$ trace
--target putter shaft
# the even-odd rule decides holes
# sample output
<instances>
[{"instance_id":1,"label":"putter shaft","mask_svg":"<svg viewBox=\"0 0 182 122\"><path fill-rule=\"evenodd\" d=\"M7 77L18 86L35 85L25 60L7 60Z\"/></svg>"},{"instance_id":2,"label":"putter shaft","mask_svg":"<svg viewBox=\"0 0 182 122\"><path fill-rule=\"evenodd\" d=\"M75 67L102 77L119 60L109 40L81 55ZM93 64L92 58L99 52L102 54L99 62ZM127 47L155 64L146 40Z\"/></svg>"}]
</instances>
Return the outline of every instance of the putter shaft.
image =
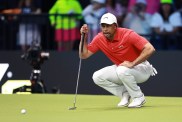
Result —
<instances>
[{"instance_id":1,"label":"putter shaft","mask_svg":"<svg viewBox=\"0 0 182 122\"><path fill-rule=\"evenodd\" d=\"M76 101L78 89L79 80L81 67L82 60L80 57L79 66L77 78L77 81L75 94L73 107L71 108L68 109L70 110L75 110L76 108ZM83 47L84 43L85 33L82 33L81 40L81 52L83 52Z\"/></svg>"}]
</instances>

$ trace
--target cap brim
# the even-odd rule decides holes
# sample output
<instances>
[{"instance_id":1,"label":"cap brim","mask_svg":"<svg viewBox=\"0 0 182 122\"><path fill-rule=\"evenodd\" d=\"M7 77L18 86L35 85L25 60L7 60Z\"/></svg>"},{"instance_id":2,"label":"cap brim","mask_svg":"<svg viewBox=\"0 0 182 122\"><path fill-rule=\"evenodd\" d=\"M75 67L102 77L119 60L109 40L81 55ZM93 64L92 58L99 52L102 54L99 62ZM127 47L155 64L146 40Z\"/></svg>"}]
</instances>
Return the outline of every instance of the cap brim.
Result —
<instances>
[{"instance_id":1,"label":"cap brim","mask_svg":"<svg viewBox=\"0 0 182 122\"><path fill-rule=\"evenodd\" d=\"M109 24L110 25L114 23L114 22L103 21L99 23L102 24Z\"/></svg>"}]
</instances>

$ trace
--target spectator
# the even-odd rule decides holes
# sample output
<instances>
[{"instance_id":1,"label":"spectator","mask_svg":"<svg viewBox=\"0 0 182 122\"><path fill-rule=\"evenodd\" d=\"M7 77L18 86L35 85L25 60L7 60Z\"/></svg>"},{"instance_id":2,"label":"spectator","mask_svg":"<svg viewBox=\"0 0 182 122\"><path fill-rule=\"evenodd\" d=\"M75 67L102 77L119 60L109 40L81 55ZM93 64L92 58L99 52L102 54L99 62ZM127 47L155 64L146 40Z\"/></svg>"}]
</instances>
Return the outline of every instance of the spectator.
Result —
<instances>
[{"instance_id":1,"label":"spectator","mask_svg":"<svg viewBox=\"0 0 182 122\"><path fill-rule=\"evenodd\" d=\"M131 12L128 13L125 18L123 23L123 27L129 28L133 30L139 34L145 37L149 40L150 40L151 29L150 26L151 15L146 12L146 10L147 2L144 0L137 0L137 1L133 7L131 11Z\"/></svg>"},{"instance_id":2,"label":"spectator","mask_svg":"<svg viewBox=\"0 0 182 122\"><path fill-rule=\"evenodd\" d=\"M146 12L150 14L153 14L159 10L160 2L160 0L146 0L148 4L147 9L146 7ZM132 6L136 3L137 0L129 0L128 10L131 11Z\"/></svg>"},{"instance_id":3,"label":"spectator","mask_svg":"<svg viewBox=\"0 0 182 122\"><path fill-rule=\"evenodd\" d=\"M91 4L89 5L84 9L82 14L84 18L84 21L88 24L90 29L90 33L88 39L88 44L94 36L99 32L100 28L98 25L99 25L99 22L101 17L105 12L106 14L106 9L105 5L106 1L104 0L91 0Z\"/></svg>"},{"instance_id":4,"label":"spectator","mask_svg":"<svg viewBox=\"0 0 182 122\"><path fill-rule=\"evenodd\" d=\"M55 41L57 42L58 50L59 51L68 51L73 49L73 46L75 41L80 39L80 33L78 27L78 19L81 19L81 16L73 16L75 15L73 14L79 14L81 15L82 11L82 8L78 0L57 0L50 10L49 9L50 19L51 25L55 27ZM58 14L58 16L57 16L54 14ZM52 15L53 13L54 15Z\"/></svg>"},{"instance_id":5,"label":"spectator","mask_svg":"<svg viewBox=\"0 0 182 122\"><path fill-rule=\"evenodd\" d=\"M154 36L154 46L159 49L176 49L178 44L178 39L179 29L182 24L180 17L180 13L173 10L172 3L174 1L170 0L161 0L161 4L159 12L155 13L152 18L151 26L153 29L155 35Z\"/></svg>"},{"instance_id":6,"label":"spectator","mask_svg":"<svg viewBox=\"0 0 182 122\"><path fill-rule=\"evenodd\" d=\"M35 18L28 19L24 16L22 16L19 27L18 39L18 43L21 47L22 50L26 50L33 44L31 43L35 43L40 44L41 38L38 26L36 23L30 22ZM19 5L20 10L21 8L21 14L39 14L41 13L41 9L40 8L36 8L33 3L33 0L20 0Z\"/></svg>"},{"instance_id":7,"label":"spectator","mask_svg":"<svg viewBox=\"0 0 182 122\"><path fill-rule=\"evenodd\" d=\"M107 12L114 14L117 18L118 22L118 25L122 25L122 21L124 16L126 12L126 7L122 6L117 0L107 0L106 3L106 8Z\"/></svg>"}]
</instances>

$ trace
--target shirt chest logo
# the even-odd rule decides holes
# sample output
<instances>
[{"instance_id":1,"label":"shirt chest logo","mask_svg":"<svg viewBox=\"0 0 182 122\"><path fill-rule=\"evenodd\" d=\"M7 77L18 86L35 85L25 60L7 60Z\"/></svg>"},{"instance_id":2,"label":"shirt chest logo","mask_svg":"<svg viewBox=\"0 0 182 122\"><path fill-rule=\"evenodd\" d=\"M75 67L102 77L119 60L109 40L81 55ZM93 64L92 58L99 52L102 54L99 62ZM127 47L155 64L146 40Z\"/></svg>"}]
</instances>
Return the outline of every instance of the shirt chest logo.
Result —
<instances>
[{"instance_id":1,"label":"shirt chest logo","mask_svg":"<svg viewBox=\"0 0 182 122\"><path fill-rule=\"evenodd\" d=\"M122 45L120 45L118 46L110 48L113 50L116 49L121 49L125 47Z\"/></svg>"}]
</instances>

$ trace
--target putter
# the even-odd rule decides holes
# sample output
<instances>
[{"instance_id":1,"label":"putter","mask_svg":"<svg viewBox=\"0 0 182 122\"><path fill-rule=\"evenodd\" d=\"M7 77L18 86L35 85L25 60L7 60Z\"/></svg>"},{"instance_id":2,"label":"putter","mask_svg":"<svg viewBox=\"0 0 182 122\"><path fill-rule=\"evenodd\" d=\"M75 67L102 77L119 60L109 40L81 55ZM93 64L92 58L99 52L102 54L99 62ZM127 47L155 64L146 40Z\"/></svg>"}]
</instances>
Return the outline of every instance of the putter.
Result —
<instances>
[{"instance_id":1,"label":"putter","mask_svg":"<svg viewBox=\"0 0 182 122\"><path fill-rule=\"evenodd\" d=\"M80 57L79 66L77 78L77 81L75 94L74 99L73 107L70 107L69 110L76 110L77 106L76 108L76 102L78 87L80 74L81 66L82 59ZM82 33L81 40L81 52L83 52L83 47L84 43L85 33Z\"/></svg>"}]
</instances>

